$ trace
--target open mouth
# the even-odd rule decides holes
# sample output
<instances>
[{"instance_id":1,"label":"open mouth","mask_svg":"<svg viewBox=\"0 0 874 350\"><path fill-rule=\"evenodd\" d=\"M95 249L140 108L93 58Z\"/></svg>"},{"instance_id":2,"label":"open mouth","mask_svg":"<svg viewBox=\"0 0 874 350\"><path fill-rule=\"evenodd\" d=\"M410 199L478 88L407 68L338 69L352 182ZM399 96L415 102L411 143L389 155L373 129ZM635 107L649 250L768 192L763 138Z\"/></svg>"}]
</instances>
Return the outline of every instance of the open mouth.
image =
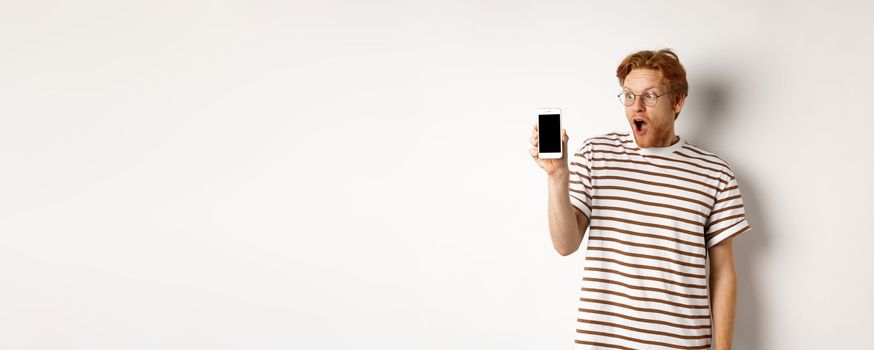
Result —
<instances>
[{"instance_id":1,"label":"open mouth","mask_svg":"<svg viewBox=\"0 0 874 350\"><path fill-rule=\"evenodd\" d=\"M641 134L645 133L647 126L647 122L642 119L634 119L633 122L635 127L635 131L637 134Z\"/></svg>"}]
</instances>

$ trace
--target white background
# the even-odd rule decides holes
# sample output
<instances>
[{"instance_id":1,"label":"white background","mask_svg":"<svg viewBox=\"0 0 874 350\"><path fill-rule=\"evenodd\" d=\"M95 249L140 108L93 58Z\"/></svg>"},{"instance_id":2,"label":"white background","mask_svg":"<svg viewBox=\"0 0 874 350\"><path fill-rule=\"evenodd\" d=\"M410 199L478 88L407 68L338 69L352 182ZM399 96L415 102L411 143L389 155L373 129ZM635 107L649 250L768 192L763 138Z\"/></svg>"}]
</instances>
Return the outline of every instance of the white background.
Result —
<instances>
[{"instance_id":1,"label":"white background","mask_svg":"<svg viewBox=\"0 0 874 350\"><path fill-rule=\"evenodd\" d=\"M0 349L569 349L573 341L576 303L584 251L563 258L552 249L546 222L546 177L527 154L528 140L538 107L562 107L572 149L597 133L627 130L614 71L625 54L642 49L674 48L687 70L691 91L677 124L678 134L728 160L738 176L752 230L734 239L739 289L735 349L865 348L869 346L874 273L872 211L874 46L871 2L537 1L308 1L6 1L0 12Z\"/></svg>"}]
</instances>

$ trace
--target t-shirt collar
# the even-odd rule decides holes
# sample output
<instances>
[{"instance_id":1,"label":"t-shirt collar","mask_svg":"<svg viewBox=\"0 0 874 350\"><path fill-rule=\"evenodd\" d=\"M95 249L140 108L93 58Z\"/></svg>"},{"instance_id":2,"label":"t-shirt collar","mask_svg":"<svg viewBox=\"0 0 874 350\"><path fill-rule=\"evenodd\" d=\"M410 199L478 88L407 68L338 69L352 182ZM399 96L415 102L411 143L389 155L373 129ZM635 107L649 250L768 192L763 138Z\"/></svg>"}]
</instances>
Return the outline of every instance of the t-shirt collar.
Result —
<instances>
[{"instance_id":1,"label":"t-shirt collar","mask_svg":"<svg viewBox=\"0 0 874 350\"><path fill-rule=\"evenodd\" d=\"M679 139L677 142L672 145L665 147L656 147L642 148L637 144L632 130L628 135L633 145L638 148L641 154L650 155L670 155L681 148L685 144L685 139L678 135Z\"/></svg>"}]
</instances>

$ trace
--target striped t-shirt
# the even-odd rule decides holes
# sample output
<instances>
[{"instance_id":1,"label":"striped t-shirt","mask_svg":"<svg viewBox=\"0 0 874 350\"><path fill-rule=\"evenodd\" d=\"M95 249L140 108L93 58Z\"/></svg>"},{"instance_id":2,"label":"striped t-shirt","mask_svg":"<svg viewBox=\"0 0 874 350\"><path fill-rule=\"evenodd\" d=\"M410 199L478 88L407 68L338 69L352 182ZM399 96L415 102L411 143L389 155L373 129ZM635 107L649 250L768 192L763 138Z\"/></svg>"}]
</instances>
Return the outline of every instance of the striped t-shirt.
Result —
<instances>
[{"instance_id":1,"label":"striped t-shirt","mask_svg":"<svg viewBox=\"0 0 874 350\"><path fill-rule=\"evenodd\" d=\"M730 166L717 156L682 139L668 147L640 148L630 133L612 133L590 138L570 157L570 199L573 207L590 219L582 285L578 307L574 349L710 349L712 332L708 282L705 265L707 249L728 238L749 230L737 181Z\"/></svg>"}]
</instances>

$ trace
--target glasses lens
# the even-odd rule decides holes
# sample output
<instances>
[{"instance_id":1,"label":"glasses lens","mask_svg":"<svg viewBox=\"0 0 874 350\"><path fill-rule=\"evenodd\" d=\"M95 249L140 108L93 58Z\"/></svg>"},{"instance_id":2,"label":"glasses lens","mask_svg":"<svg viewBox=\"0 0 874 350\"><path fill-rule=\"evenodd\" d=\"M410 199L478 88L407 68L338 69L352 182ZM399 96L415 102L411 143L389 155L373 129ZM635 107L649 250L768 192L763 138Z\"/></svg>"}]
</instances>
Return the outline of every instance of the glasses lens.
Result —
<instances>
[{"instance_id":1,"label":"glasses lens","mask_svg":"<svg viewBox=\"0 0 874 350\"><path fill-rule=\"evenodd\" d=\"M658 95L653 92L648 92L643 95L644 101L648 106L653 106L657 103Z\"/></svg>"},{"instance_id":2,"label":"glasses lens","mask_svg":"<svg viewBox=\"0 0 874 350\"><path fill-rule=\"evenodd\" d=\"M629 106L633 104L635 99L635 95L632 93L628 92L624 92L619 96L620 100L624 105Z\"/></svg>"}]
</instances>

